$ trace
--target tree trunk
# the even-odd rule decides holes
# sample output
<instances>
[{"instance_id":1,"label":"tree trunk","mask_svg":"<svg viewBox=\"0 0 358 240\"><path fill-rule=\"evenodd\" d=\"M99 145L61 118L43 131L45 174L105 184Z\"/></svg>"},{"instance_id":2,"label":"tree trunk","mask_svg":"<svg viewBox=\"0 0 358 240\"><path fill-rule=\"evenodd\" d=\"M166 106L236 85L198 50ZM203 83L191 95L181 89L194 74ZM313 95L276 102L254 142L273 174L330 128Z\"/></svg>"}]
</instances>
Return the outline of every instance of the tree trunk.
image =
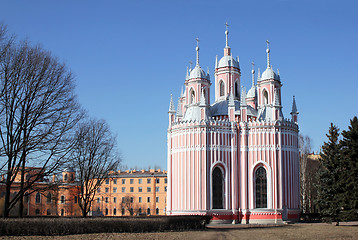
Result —
<instances>
[{"instance_id":1,"label":"tree trunk","mask_svg":"<svg viewBox=\"0 0 358 240\"><path fill-rule=\"evenodd\" d=\"M4 208L4 212L3 216L4 218L8 218L9 217L9 213L10 209L9 210L10 204L10 199L11 181L11 175L12 177L11 170L11 164L12 160L11 156L8 160L8 169L6 183L5 199Z\"/></svg>"},{"instance_id":2,"label":"tree trunk","mask_svg":"<svg viewBox=\"0 0 358 240\"><path fill-rule=\"evenodd\" d=\"M20 193L19 204L19 209L18 216L21 218L23 218L23 213L24 205L23 201L24 193L24 187L25 169L25 162L26 156L25 158L26 153L24 148L23 153L21 159L22 162L20 163L22 164L21 169L21 177L20 188L19 195Z\"/></svg>"}]
</instances>

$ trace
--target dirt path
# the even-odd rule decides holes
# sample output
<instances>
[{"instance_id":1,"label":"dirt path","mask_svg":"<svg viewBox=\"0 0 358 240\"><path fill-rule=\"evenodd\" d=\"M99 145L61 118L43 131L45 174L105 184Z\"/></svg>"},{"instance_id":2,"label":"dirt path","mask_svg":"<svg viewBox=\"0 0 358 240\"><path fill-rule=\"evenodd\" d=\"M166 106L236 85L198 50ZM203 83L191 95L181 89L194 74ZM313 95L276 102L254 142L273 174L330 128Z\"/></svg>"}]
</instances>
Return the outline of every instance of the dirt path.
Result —
<instances>
[{"instance_id":1,"label":"dirt path","mask_svg":"<svg viewBox=\"0 0 358 240\"><path fill-rule=\"evenodd\" d=\"M249 227L244 225L238 226L228 226L228 228L211 228L204 231L171 232L149 233L122 233L100 234L74 235L48 237L50 236L34 236L0 237L0 239L4 239L17 240L21 239L28 240L43 240L48 239L59 240L98 239L102 240L131 239L137 240L148 239L169 240L174 239L190 239L199 240L203 239L214 240L248 239L252 240L257 239L263 240L284 239L337 239L358 239L358 224L344 224L338 227L327 224L315 223L313 224L300 224L286 225L279 227L268 227L254 228L254 226Z\"/></svg>"}]
</instances>

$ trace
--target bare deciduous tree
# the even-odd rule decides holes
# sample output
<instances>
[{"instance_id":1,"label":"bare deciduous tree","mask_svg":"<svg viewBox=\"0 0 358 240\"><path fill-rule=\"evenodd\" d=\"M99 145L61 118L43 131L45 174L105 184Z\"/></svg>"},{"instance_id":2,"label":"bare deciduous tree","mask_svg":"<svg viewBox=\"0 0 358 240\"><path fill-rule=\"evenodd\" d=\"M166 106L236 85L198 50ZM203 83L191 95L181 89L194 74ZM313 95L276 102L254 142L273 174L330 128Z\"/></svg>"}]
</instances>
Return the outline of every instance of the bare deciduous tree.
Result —
<instances>
[{"instance_id":1,"label":"bare deciduous tree","mask_svg":"<svg viewBox=\"0 0 358 240\"><path fill-rule=\"evenodd\" d=\"M86 217L91 208L93 200L97 190L102 184L108 176L110 171L115 170L118 168L120 161L115 146L115 137L113 137L107 124L104 120L92 120L94 119L81 123L78 128L75 135L75 146L71 155L71 162L74 164L73 167L76 171L78 180L80 187L79 205L82 211L82 216Z\"/></svg>"},{"instance_id":2,"label":"bare deciduous tree","mask_svg":"<svg viewBox=\"0 0 358 240\"><path fill-rule=\"evenodd\" d=\"M23 197L25 191L35 191L34 187L39 180L52 174L62 166L72 146L70 132L83 115L74 93L73 76L66 66L60 62L48 52L37 46L32 46L26 42L18 43L11 40L1 44L0 73L0 112L2 116L0 123L0 139L2 159L0 169L4 172L6 185L4 217L8 217L11 209L18 201L20 205L19 216L23 215ZM37 175L25 180L26 166L28 160L41 169ZM15 179L21 175L20 190L15 197L10 198L10 189Z\"/></svg>"},{"instance_id":3,"label":"bare deciduous tree","mask_svg":"<svg viewBox=\"0 0 358 240\"><path fill-rule=\"evenodd\" d=\"M126 195L127 196L123 197L120 205L122 209L124 209L123 208L127 210L131 216L135 214L135 210L138 214L139 212L139 207L133 202L135 201L134 196Z\"/></svg>"},{"instance_id":4,"label":"bare deciduous tree","mask_svg":"<svg viewBox=\"0 0 358 240\"><path fill-rule=\"evenodd\" d=\"M317 184L317 173L319 169L320 165L319 161L309 157L312 152L311 140L309 136L299 135L299 140L300 162L300 183L301 205L301 209L303 213L314 213L315 209L315 205L314 201L316 200L317 194L317 190L315 184Z\"/></svg>"}]
</instances>

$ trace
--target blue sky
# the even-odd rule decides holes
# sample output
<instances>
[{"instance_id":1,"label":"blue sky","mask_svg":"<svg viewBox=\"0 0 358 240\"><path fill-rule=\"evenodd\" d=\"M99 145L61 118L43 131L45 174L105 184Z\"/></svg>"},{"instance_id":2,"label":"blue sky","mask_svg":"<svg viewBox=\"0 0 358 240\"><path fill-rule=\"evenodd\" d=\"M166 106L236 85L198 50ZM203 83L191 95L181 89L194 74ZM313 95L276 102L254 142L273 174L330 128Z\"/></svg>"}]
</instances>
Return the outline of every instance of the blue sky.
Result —
<instances>
[{"instance_id":1,"label":"blue sky","mask_svg":"<svg viewBox=\"0 0 358 240\"><path fill-rule=\"evenodd\" d=\"M27 39L35 44L39 43L67 64L76 75L78 99L92 117L106 119L117 137L123 163L130 167L145 168L156 165L166 169L166 136L170 93L177 99L185 79L186 68L190 60L195 62L195 38L200 37L200 65L213 73L216 55L222 57L225 44L225 21L229 23L229 43L234 56L239 56L242 75L240 83L248 89L251 85L250 74L252 60L263 71L266 66L266 38L271 41L271 62L275 70L279 68L283 85L282 100L284 116L288 118L294 94L299 112L300 132L313 138L313 150L317 151L325 139L325 135L331 122L346 130L350 119L357 115L358 23L358 1L293 1L289 0L217 1L111 1L35 0L30 1L0 1L0 21L6 24L10 32L16 34L19 39Z\"/></svg>"}]
</instances>

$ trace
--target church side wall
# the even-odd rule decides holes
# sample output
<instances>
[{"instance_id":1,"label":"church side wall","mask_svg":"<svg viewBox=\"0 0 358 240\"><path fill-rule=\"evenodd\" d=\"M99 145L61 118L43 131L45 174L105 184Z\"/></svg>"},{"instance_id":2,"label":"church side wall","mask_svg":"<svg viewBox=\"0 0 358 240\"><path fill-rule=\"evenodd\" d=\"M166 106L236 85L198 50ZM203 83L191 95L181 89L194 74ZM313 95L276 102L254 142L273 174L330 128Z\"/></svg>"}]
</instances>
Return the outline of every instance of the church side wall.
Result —
<instances>
[{"instance_id":1,"label":"church side wall","mask_svg":"<svg viewBox=\"0 0 358 240\"><path fill-rule=\"evenodd\" d=\"M226 121L213 121L209 122L179 123L168 130L168 170L171 174L168 174L168 214L206 214L212 212L212 171L217 167L221 170L224 176L224 211L228 210L232 213L231 209L236 205L236 210L238 202L233 196L233 189L238 187L238 181L234 179L237 175L233 169L233 164L236 164L237 148L236 141L237 137L236 126Z\"/></svg>"}]
</instances>

